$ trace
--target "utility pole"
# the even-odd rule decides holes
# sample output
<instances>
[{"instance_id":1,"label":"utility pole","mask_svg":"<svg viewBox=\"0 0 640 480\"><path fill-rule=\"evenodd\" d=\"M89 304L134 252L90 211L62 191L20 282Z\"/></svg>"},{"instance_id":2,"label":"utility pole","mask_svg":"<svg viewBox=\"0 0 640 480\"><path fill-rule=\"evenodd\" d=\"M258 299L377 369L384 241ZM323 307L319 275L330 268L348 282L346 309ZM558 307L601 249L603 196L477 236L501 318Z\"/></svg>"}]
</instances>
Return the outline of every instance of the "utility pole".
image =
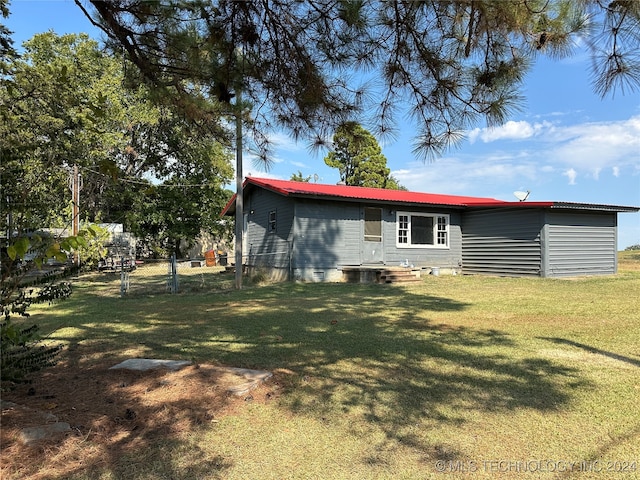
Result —
<instances>
[{"instance_id":1,"label":"utility pole","mask_svg":"<svg viewBox=\"0 0 640 480\"><path fill-rule=\"evenodd\" d=\"M236 126L236 192L235 215L235 283L236 289L242 289L243 261L243 253L242 249L244 229L243 200L243 183L242 152L243 147L242 136L242 102L241 89L238 85L236 89L236 100L235 104L236 110L235 114Z\"/></svg>"},{"instance_id":2,"label":"utility pole","mask_svg":"<svg viewBox=\"0 0 640 480\"><path fill-rule=\"evenodd\" d=\"M80 191L82 188L82 178L76 163L73 167L69 183L72 194L72 235L77 236L79 232L79 213L80 195ZM77 266L79 266L80 262L79 254L75 253L74 256L74 260Z\"/></svg>"}]
</instances>

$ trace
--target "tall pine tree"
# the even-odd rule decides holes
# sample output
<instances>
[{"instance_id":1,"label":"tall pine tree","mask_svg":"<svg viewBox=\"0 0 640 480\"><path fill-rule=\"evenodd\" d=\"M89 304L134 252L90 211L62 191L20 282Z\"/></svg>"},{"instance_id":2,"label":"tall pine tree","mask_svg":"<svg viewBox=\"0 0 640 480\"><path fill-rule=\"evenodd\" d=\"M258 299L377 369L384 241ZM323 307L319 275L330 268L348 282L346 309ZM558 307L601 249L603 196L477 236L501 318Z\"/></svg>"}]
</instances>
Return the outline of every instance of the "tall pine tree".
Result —
<instances>
[{"instance_id":1,"label":"tall pine tree","mask_svg":"<svg viewBox=\"0 0 640 480\"><path fill-rule=\"evenodd\" d=\"M390 174L390 170L387 166L387 160L374 136L360 125L354 122L346 122L337 129L333 139L333 148L325 158L325 162L328 166L339 169L341 181L347 185L391 189L402 189Z\"/></svg>"}]
</instances>

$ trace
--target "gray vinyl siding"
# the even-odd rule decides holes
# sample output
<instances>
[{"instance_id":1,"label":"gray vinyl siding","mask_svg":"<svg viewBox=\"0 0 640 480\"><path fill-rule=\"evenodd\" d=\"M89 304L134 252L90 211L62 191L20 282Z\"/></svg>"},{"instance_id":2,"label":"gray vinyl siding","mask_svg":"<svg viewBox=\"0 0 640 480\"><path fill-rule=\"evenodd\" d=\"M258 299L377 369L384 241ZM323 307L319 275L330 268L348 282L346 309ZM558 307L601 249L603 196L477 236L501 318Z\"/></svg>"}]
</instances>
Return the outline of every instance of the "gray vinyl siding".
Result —
<instances>
[{"instance_id":1,"label":"gray vinyl siding","mask_svg":"<svg viewBox=\"0 0 640 480\"><path fill-rule=\"evenodd\" d=\"M586 275L602 275L615 274L617 270L617 213L606 213L563 211L551 211L546 212L545 276L556 277Z\"/></svg>"},{"instance_id":2,"label":"gray vinyl siding","mask_svg":"<svg viewBox=\"0 0 640 480\"><path fill-rule=\"evenodd\" d=\"M292 267L300 277L323 271L326 279L332 270L338 270L344 266L355 266L365 264L362 247L364 240L364 223L362 217L362 206L379 207L374 204L361 204L349 202L318 202L310 200L298 199L295 202L292 255ZM449 248L405 248L399 249L396 245L396 211L386 206L379 206L382 210L382 264L387 265L399 265L407 260L416 267L437 267L459 268L462 257L462 239L460 225L461 213L441 209L423 210L412 210L418 213L446 214L450 216L449 235Z\"/></svg>"},{"instance_id":3,"label":"gray vinyl siding","mask_svg":"<svg viewBox=\"0 0 640 480\"><path fill-rule=\"evenodd\" d=\"M355 204L338 202L324 203L302 200L297 200L295 208L295 232L293 240L293 263L295 269L318 269L322 270L335 268L340 264L357 264L359 258L360 224L359 206Z\"/></svg>"},{"instance_id":4,"label":"gray vinyl siding","mask_svg":"<svg viewBox=\"0 0 640 480\"><path fill-rule=\"evenodd\" d=\"M247 217L246 245L244 253L244 264L254 267L267 266L289 269L290 240L292 235L294 210L292 202L284 197L263 189L256 189L249 198L245 200L244 212ZM276 232L268 232L269 216L271 211L276 211Z\"/></svg>"},{"instance_id":5,"label":"gray vinyl siding","mask_svg":"<svg viewBox=\"0 0 640 480\"><path fill-rule=\"evenodd\" d=\"M462 269L464 273L470 273L512 276L540 276L542 269L541 234L543 215L543 211L538 209L498 209L473 210L465 212L462 224Z\"/></svg>"}]
</instances>

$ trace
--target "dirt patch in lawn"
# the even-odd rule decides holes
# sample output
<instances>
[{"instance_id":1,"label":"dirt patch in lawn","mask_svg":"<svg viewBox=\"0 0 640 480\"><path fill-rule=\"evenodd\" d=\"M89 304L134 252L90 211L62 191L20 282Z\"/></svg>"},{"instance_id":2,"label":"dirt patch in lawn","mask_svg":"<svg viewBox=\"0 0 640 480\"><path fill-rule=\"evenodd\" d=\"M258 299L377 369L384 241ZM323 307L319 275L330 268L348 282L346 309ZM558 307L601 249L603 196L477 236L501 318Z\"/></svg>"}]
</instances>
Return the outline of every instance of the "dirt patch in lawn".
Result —
<instances>
[{"instance_id":1,"label":"dirt patch in lawn","mask_svg":"<svg viewBox=\"0 0 640 480\"><path fill-rule=\"evenodd\" d=\"M35 374L31 383L18 386L2 395L3 405L0 444L3 453L0 465L0 478L61 478L87 469L108 468L124 455L134 453L157 442L183 438L196 429L210 428L222 418L246 407L247 402L270 402L279 395L287 373L275 372L273 377L253 390L237 395L230 393L228 387L242 383L243 379L212 365L190 365L177 371L160 368L148 371L116 370L109 369L123 359L89 361L87 353L80 347L71 352L66 351L59 365ZM57 422L68 422L70 430L48 439L25 445L23 439L24 428Z\"/></svg>"}]
</instances>

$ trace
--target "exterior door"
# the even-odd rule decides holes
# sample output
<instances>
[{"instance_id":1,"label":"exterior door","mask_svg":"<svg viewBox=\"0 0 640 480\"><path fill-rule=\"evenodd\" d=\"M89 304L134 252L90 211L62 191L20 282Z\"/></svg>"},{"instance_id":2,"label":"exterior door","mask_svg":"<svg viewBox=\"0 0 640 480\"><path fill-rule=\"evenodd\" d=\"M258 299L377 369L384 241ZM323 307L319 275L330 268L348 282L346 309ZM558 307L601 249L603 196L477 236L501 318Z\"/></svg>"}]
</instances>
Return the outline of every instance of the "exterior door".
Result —
<instances>
[{"instance_id":1,"label":"exterior door","mask_svg":"<svg viewBox=\"0 0 640 480\"><path fill-rule=\"evenodd\" d=\"M382 209L375 207L363 207L362 212L363 235L362 244L363 245L361 258L363 264L370 264L383 263L384 259L383 255L382 216Z\"/></svg>"}]
</instances>

